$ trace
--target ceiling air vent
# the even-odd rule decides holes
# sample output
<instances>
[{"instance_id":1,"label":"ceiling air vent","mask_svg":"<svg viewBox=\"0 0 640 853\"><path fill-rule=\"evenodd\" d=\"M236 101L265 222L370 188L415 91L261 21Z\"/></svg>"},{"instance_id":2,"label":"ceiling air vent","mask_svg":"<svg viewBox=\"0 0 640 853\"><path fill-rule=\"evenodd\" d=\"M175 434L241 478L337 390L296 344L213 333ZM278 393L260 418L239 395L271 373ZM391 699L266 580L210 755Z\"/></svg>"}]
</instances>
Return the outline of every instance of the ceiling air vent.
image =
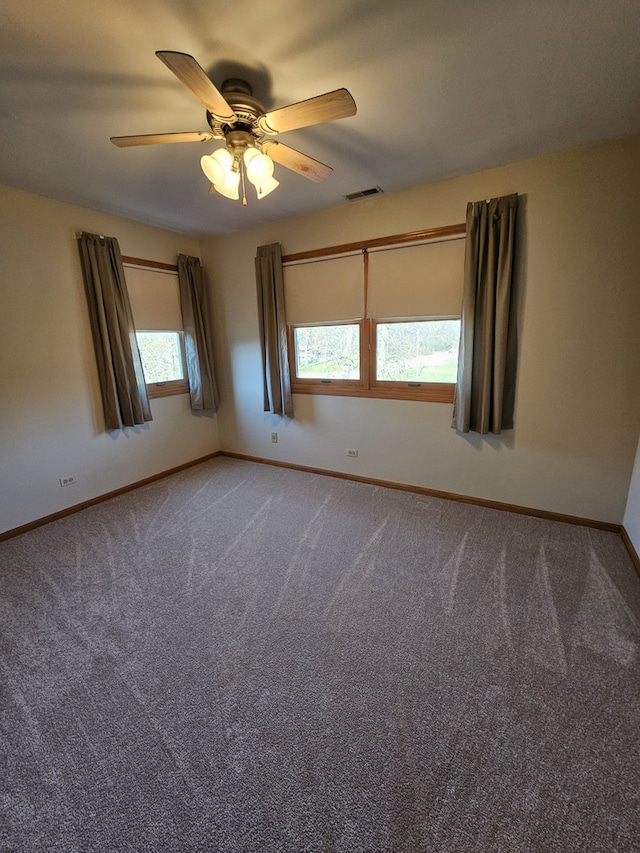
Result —
<instances>
[{"instance_id":1,"label":"ceiling air vent","mask_svg":"<svg viewBox=\"0 0 640 853\"><path fill-rule=\"evenodd\" d=\"M384 191L378 186L371 188L360 191L355 192L345 195L344 198L349 201L352 201L383 193Z\"/></svg>"}]
</instances>

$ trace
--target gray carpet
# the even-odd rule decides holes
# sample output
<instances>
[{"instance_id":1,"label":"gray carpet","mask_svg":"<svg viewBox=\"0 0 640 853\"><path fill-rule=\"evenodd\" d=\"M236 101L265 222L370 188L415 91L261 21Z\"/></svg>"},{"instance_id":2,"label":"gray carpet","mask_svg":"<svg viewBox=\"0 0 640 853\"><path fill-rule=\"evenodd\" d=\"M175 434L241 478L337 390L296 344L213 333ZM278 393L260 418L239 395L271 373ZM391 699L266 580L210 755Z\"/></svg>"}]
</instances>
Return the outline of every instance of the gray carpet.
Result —
<instances>
[{"instance_id":1,"label":"gray carpet","mask_svg":"<svg viewBox=\"0 0 640 853\"><path fill-rule=\"evenodd\" d=\"M618 535L288 470L220 458L1 544L2 622L3 851L221 851L429 851L434 853L504 851L640 851L640 581Z\"/></svg>"}]
</instances>

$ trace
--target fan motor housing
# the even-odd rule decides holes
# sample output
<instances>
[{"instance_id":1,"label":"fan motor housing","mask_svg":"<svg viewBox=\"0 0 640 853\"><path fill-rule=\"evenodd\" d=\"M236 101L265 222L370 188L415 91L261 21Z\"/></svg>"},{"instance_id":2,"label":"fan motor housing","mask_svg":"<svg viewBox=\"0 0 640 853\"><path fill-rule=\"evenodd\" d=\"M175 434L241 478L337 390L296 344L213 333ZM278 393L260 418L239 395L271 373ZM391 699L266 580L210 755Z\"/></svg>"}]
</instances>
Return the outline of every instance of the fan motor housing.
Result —
<instances>
[{"instance_id":1,"label":"fan motor housing","mask_svg":"<svg viewBox=\"0 0 640 853\"><path fill-rule=\"evenodd\" d=\"M234 142L230 138L231 134L240 133L246 133L251 135L252 139L244 144L244 148L249 144L259 143L264 134L258 125L258 118L265 113L263 105L252 94L252 88L249 83L238 78L230 78L222 84L221 91L225 99L237 117L237 121L230 123L220 121L211 113L207 110L207 121L213 132L215 138L225 139L230 150L234 151L240 141L240 137L233 137Z\"/></svg>"},{"instance_id":2,"label":"fan motor housing","mask_svg":"<svg viewBox=\"0 0 640 853\"><path fill-rule=\"evenodd\" d=\"M238 125L234 125L234 128L228 131L225 137L227 149L231 152L236 159L242 156L247 148L255 146L257 140L250 131L238 127Z\"/></svg>"}]
</instances>

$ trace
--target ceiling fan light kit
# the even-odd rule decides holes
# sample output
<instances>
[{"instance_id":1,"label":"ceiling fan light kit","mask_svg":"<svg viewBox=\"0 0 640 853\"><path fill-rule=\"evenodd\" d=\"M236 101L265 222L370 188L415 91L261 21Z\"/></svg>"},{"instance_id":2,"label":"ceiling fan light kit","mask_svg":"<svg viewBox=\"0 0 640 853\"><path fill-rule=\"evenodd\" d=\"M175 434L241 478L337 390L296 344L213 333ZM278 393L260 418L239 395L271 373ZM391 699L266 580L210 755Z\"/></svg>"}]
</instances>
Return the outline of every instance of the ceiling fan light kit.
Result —
<instances>
[{"instance_id":1,"label":"ceiling fan light kit","mask_svg":"<svg viewBox=\"0 0 640 853\"><path fill-rule=\"evenodd\" d=\"M261 184L256 186L256 191L258 199L263 198L279 186L279 182L273 177L266 181Z\"/></svg>"},{"instance_id":2,"label":"ceiling fan light kit","mask_svg":"<svg viewBox=\"0 0 640 853\"><path fill-rule=\"evenodd\" d=\"M255 186L258 200L263 198L276 188L280 183L273 178L274 163L270 158L254 147L247 147L241 156L234 156L227 147L218 149L210 155L206 155L201 158L201 166L205 175L213 185L216 192L229 198L238 199L239 195L238 189L241 177L245 174L248 180Z\"/></svg>"},{"instance_id":3,"label":"ceiling fan light kit","mask_svg":"<svg viewBox=\"0 0 640 853\"><path fill-rule=\"evenodd\" d=\"M239 199L239 193L240 175L239 171L230 170L225 174L223 182L218 183L214 183L213 186L218 193L230 199L235 200Z\"/></svg>"},{"instance_id":4,"label":"ceiling fan light kit","mask_svg":"<svg viewBox=\"0 0 640 853\"><path fill-rule=\"evenodd\" d=\"M258 152L256 148L248 148L243 155L244 162L248 179L256 186L264 183L273 176L274 165L272 160L267 155Z\"/></svg>"},{"instance_id":5,"label":"ceiling fan light kit","mask_svg":"<svg viewBox=\"0 0 640 853\"><path fill-rule=\"evenodd\" d=\"M206 177L214 184L222 184L228 171L230 170L233 163L233 157L226 148L222 148L215 151L210 155L206 155L201 158L201 167Z\"/></svg>"},{"instance_id":6,"label":"ceiling fan light kit","mask_svg":"<svg viewBox=\"0 0 640 853\"><path fill-rule=\"evenodd\" d=\"M222 92L218 91L196 60L191 55L170 51L159 51L155 54L201 102L206 108L210 131L156 134L110 138L118 148L178 142L207 141L214 139L224 140L226 145L201 158L201 168L217 193L231 199L238 199L240 182L243 188L243 204L247 204L244 194L245 176L255 186L258 199L264 198L280 184L273 176L275 162L313 181L325 180L333 171L330 167L277 141L264 138L283 132L355 115L357 106L347 89L340 89L266 113L261 103L253 97L251 86L245 80L231 79L222 84Z\"/></svg>"}]
</instances>

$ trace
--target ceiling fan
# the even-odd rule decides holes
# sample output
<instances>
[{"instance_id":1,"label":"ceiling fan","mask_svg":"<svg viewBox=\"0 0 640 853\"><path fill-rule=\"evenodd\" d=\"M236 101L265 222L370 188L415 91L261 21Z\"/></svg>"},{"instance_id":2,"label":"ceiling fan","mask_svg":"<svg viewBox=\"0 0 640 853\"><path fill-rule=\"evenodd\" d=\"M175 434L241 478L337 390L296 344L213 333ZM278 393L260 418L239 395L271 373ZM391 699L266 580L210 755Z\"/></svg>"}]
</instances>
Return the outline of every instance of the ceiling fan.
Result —
<instances>
[{"instance_id":1,"label":"ceiling fan","mask_svg":"<svg viewBox=\"0 0 640 853\"><path fill-rule=\"evenodd\" d=\"M219 92L196 60L190 55L172 51L157 51L156 55L201 102L207 108L206 116L210 130L202 131L111 137L111 142L118 147L187 142L207 142L213 139L226 141L224 146L201 158L202 169L211 183L210 191L235 199L239 198L239 187L242 180L243 204L247 204L244 191L245 175L255 187L258 198L262 198L278 186L273 174L273 161L313 181L322 181L331 174L332 168L269 137L287 131L323 123L354 115L357 108L351 94L343 88L268 112L253 95L250 83L235 78L224 81Z\"/></svg>"}]
</instances>

